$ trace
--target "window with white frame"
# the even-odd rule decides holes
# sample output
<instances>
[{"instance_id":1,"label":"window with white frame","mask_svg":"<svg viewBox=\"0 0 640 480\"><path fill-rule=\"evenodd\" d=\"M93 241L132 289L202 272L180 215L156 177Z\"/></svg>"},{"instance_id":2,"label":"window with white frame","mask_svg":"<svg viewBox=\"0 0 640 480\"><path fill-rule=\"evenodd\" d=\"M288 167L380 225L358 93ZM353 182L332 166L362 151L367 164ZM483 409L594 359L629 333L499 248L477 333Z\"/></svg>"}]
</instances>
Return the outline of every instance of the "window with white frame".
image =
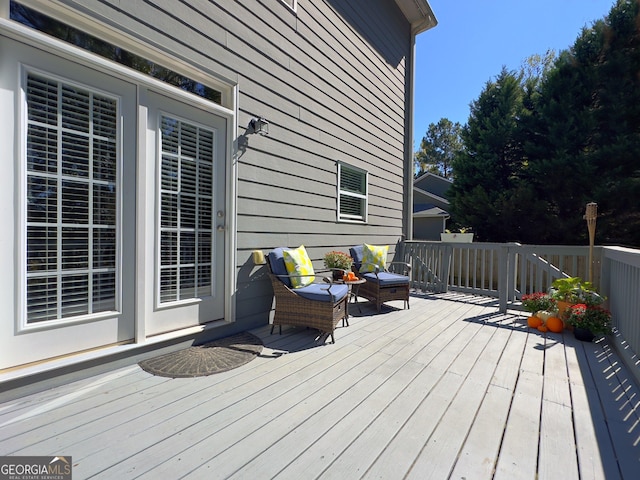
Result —
<instances>
[{"instance_id":1,"label":"window with white frame","mask_svg":"<svg viewBox=\"0 0 640 480\"><path fill-rule=\"evenodd\" d=\"M118 100L76 85L50 78L43 74L27 73L25 93L27 107L26 160L27 215L26 232L26 263L27 324L116 310L117 277L118 273L117 251L118 145Z\"/></svg>"},{"instance_id":2,"label":"window with white frame","mask_svg":"<svg viewBox=\"0 0 640 480\"><path fill-rule=\"evenodd\" d=\"M214 131L183 121L162 115L160 131L161 139L160 257L160 303L170 302L212 295L213 208L213 177Z\"/></svg>"},{"instance_id":3,"label":"window with white frame","mask_svg":"<svg viewBox=\"0 0 640 480\"><path fill-rule=\"evenodd\" d=\"M338 221L367 222L368 192L368 172L342 163L338 163Z\"/></svg>"}]
</instances>

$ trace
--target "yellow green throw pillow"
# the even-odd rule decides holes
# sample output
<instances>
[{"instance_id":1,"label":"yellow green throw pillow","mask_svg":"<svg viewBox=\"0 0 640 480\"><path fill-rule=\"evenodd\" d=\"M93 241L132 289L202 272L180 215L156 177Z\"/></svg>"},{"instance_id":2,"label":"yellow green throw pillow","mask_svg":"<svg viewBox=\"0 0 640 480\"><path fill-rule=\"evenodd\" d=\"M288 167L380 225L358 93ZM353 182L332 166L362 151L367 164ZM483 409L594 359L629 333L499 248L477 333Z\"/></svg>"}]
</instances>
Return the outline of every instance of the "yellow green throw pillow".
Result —
<instances>
[{"instance_id":1,"label":"yellow green throw pillow","mask_svg":"<svg viewBox=\"0 0 640 480\"><path fill-rule=\"evenodd\" d=\"M284 250L283 255L286 268L289 275L314 275L314 271L312 263L303 244L299 248L292 250ZM306 277L291 277L291 283L293 288L300 288L310 284L314 281L315 277L313 276L308 276Z\"/></svg>"},{"instance_id":2,"label":"yellow green throw pillow","mask_svg":"<svg viewBox=\"0 0 640 480\"><path fill-rule=\"evenodd\" d=\"M377 265L383 272L386 268L386 260L389 246L379 246L369 245L365 243L363 249L363 253L362 264L360 270L361 273L374 272Z\"/></svg>"}]
</instances>

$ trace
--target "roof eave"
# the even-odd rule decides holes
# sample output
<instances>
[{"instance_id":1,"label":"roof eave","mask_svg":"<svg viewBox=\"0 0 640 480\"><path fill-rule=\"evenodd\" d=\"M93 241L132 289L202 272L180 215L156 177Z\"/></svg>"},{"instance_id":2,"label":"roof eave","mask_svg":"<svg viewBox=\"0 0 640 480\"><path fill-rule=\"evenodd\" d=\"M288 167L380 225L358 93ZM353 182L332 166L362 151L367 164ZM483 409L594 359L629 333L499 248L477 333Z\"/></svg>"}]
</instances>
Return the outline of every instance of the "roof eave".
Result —
<instances>
[{"instance_id":1,"label":"roof eave","mask_svg":"<svg viewBox=\"0 0 640 480\"><path fill-rule=\"evenodd\" d=\"M438 22L434 14L432 9L427 0L395 0L397 4L411 25L413 35L417 35L436 26Z\"/></svg>"}]
</instances>

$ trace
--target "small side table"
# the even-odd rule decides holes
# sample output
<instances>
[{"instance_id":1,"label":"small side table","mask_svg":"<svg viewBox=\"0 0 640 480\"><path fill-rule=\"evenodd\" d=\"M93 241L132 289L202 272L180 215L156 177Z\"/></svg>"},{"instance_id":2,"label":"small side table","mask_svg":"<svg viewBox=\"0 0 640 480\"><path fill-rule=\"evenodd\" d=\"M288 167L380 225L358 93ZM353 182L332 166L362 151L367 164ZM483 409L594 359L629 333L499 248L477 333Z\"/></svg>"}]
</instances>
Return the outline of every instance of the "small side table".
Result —
<instances>
[{"instance_id":1,"label":"small side table","mask_svg":"<svg viewBox=\"0 0 640 480\"><path fill-rule=\"evenodd\" d=\"M349 281L341 280L337 280L333 283L343 284L348 286L349 290L349 297L346 308L347 325L348 327L348 318L349 316L348 307L351 300L357 305L360 313L361 313L361 309L358 300L358 293L360 286L367 281L364 279L357 279Z\"/></svg>"}]
</instances>

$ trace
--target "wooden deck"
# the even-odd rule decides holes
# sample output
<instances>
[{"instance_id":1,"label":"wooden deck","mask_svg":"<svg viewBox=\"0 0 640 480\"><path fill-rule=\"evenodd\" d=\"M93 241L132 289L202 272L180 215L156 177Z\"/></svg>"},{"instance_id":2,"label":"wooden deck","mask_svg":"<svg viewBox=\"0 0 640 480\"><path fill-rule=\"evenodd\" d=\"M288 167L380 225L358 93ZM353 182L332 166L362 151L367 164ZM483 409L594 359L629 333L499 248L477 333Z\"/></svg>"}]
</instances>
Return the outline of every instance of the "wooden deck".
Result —
<instances>
[{"instance_id":1,"label":"wooden deck","mask_svg":"<svg viewBox=\"0 0 640 480\"><path fill-rule=\"evenodd\" d=\"M283 335L269 335L268 327L254 331L266 344L261 356L243 367L221 374L192 379L170 379L151 376L135 365L0 405L0 455L72 455L74 479L188 478L305 479L409 478L424 479L637 479L640 471L640 391L607 343L587 344L575 341L570 333L544 335L526 328L523 314L499 314L494 303L486 299L450 294L412 296L410 310L384 309L381 315L364 302L361 315L354 307L350 326L336 330L336 344L317 345L312 330L283 328Z\"/></svg>"}]
</instances>

